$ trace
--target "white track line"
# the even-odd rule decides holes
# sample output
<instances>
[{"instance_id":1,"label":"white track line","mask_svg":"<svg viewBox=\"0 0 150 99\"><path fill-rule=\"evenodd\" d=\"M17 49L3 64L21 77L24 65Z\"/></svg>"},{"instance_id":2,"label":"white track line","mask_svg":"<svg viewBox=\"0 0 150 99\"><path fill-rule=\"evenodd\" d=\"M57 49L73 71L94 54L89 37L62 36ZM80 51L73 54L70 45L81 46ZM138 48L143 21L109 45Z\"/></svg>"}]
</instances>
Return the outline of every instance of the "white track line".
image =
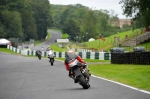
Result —
<instances>
[{"instance_id":1,"label":"white track line","mask_svg":"<svg viewBox=\"0 0 150 99\"><path fill-rule=\"evenodd\" d=\"M101 79L107 81L120 85L122 85L122 86L130 88L144 93L150 94L150 92L148 91L142 90L128 85L117 82L110 80L100 77L93 75L92 74L93 77ZM61 60L60 60L56 60L58 61L65 62Z\"/></svg>"},{"instance_id":2,"label":"white track line","mask_svg":"<svg viewBox=\"0 0 150 99\"><path fill-rule=\"evenodd\" d=\"M107 81L120 85L133 89L144 93L150 94L150 92L149 91L141 90L137 88L124 84L110 80L100 77L93 75L92 74L93 77L101 79Z\"/></svg>"}]
</instances>

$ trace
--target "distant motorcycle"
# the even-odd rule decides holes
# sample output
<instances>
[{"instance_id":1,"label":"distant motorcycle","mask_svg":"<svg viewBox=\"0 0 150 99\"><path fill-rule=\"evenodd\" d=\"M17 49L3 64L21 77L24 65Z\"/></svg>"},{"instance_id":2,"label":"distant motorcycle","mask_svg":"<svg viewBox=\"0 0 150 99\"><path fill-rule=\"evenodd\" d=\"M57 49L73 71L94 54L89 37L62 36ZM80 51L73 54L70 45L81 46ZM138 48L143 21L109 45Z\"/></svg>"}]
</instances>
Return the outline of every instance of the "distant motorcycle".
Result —
<instances>
[{"instance_id":1,"label":"distant motorcycle","mask_svg":"<svg viewBox=\"0 0 150 99\"><path fill-rule=\"evenodd\" d=\"M53 66L54 62L54 58L55 56L53 51L51 49L48 53L48 56L50 64Z\"/></svg>"},{"instance_id":2,"label":"distant motorcycle","mask_svg":"<svg viewBox=\"0 0 150 99\"><path fill-rule=\"evenodd\" d=\"M39 59L40 61L42 57L42 52L38 50L37 52L36 50L36 55Z\"/></svg>"},{"instance_id":3,"label":"distant motorcycle","mask_svg":"<svg viewBox=\"0 0 150 99\"><path fill-rule=\"evenodd\" d=\"M76 79L79 84L85 89L88 89L90 86L89 82L90 80L90 75L89 71L85 68L85 66L76 59L72 59L72 61L70 61L68 65L69 65L70 69L70 73L72 74L74 79Z\"/></svg>"}]
</instances>

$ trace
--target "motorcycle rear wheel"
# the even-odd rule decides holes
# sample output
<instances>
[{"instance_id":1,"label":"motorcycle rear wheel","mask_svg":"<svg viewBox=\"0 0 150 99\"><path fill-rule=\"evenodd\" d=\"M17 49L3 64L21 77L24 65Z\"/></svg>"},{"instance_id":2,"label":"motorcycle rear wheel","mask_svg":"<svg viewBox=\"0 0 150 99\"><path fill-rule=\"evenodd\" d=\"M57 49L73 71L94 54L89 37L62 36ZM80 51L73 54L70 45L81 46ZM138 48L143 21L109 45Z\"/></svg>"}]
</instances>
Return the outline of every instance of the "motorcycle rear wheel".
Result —
<instances>
[{"instance_id":1,"label":"motorcycle rear wheel","mask_svg":"<svg viewBox=\"0 0 150 99\"><path fill-rule=\"evenodd\" d=\"M50 59L50 63L52 67L53 66L54 60L55 59Z\"/></svg>"},{"instance_id":2,"label":"motorcycle rear wheel","mask_svg":"<svg viewBox=\"0 0 150 99\"><path fill-rule=\"evenodd\" d=\"M80 84L84 89L88 89L90 87L89 83L85 80L83 75L82 75L78 77L78 80Z\"/></svg>"},{"instance_id":3,"label":"motorcycle rear wheel","mask_svg":"<svg viewBox=\"0 0 150 99\"><path fill-rule=\"evenodd\" d=\"M38 56L39 60L41 60L41 56Z\"/></svg>"}]
</instances>

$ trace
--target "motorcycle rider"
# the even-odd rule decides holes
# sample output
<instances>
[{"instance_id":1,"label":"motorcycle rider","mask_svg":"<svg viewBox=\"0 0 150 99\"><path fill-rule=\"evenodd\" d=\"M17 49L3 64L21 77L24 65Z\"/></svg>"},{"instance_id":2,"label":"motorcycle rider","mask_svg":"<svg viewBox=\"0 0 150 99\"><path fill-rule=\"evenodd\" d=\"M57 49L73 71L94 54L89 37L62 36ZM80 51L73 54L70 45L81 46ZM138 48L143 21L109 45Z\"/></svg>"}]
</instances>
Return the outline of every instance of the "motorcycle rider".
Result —
<instances>
[{"instance_id":1,"label":"motorcycle rider","mask_svg":"<svg viewBox=\"0 0 150 99\"><path fill-rule=\"evenodd\" d=\"M55 56L54 54L54 50L53 52L52 48L48 47L47 50L47 51L51 51L53 54L54 58ZM49 56L48 54L48 58L50 59ZM55 58L54 59L55 62ZM50 60L48 61L50 62Z\"/></svg>"},{"instance_id":2,"label":"motorcycle rider","mask_svg":"<svg viewBox=\"0 0 150 99\"><path fill-rule=\"evenodd\" d=\"M44 50L43 46L41 50L44 51Z\"/></svg>"},{"instance_id":3,"label":"motorcycle rider","mask_svg":"<svg viewBox=\"0 0 150 99\"><path fill-rule=\"evenodd\" d=\"M40 59L38 60L41 60L41 56L42 52L38 49L36 52L36 56Z\"/></svg>"},{"instance_id":4,"label":"motorcycle rider","mask_svg":"<svg viewBox=\"0 0 150 99\"><path fill-rule=\"evenodd\" d=\"M37 48L36 55L37 56L42 53L39 48L38 50Z\"/></svg>"},{"instance_id":5,"label":"motorcycle rider","mask_svg":"<svg viewBox=\"0 0 150 99\"><path fill-rule=\"evenodd\" d=\"M51 48L48 46L46 50L47 51L49 51Z\"/></svg>"},{"instance_id":6,"label":"motorcycle rider","mask_svg":"<svg viewBox=\"0 0 150 99\"><path fill-rule=\"evenodd\" d=\"M71 61L73 58L76 59L84 65L87 71L89 71L88 68L88 67L84 61L79 55L75 54L76 53L72 50L68 50L70 51L67 51L66 59L65 59L64 63L67 71L69 71L69 75L67 75L71 78L73 78L75 83L77 83L77 80L75 79L74 78L71 74L71 72L68 64L70 60Z\"/></svg>"}]
</instances>

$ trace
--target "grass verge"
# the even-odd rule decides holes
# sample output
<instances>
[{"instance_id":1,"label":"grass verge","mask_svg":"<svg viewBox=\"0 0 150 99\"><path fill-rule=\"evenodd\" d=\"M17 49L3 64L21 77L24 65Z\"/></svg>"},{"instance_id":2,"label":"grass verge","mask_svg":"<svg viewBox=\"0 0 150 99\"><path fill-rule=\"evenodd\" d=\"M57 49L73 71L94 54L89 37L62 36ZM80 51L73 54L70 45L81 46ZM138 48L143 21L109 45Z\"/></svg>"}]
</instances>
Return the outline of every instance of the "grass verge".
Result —
<instances>
[{"instance_id":1,"label":"grass verge","mask_svg":"<svg viewBox=\"0 0 150 99\"><path fill-rule=\"evenodd\" d=\"M66 52L67 50L67 48L65 47L62 48L57 45L59 44L53 44L49 46L56 52Z\"/></svg>"},{"instance_id":2,"label":"grass verge","mask_svg":"<svg viewBox=\"0 0 150 99\"><path fill-rule=\"evenodd\" d=\"M115 81L123 83L137 88L150 91L150 65L129 65L113 64L100 64L102 65L95 64L97 65L93 64L95 65L89 65L89 69L91 73L91 74L105 78Z\"/></svg>"},{"instance_id":3,"label":"grass verge","mask_svg":"<svg viewBox=\"0 0 150 99\"><path fill-rule=\"evenodd\" d=\"M0 48L0 52L8 53L13 54L17 54L17 53L10 50L6 48Z\"/></svg>"}]
</instances>

